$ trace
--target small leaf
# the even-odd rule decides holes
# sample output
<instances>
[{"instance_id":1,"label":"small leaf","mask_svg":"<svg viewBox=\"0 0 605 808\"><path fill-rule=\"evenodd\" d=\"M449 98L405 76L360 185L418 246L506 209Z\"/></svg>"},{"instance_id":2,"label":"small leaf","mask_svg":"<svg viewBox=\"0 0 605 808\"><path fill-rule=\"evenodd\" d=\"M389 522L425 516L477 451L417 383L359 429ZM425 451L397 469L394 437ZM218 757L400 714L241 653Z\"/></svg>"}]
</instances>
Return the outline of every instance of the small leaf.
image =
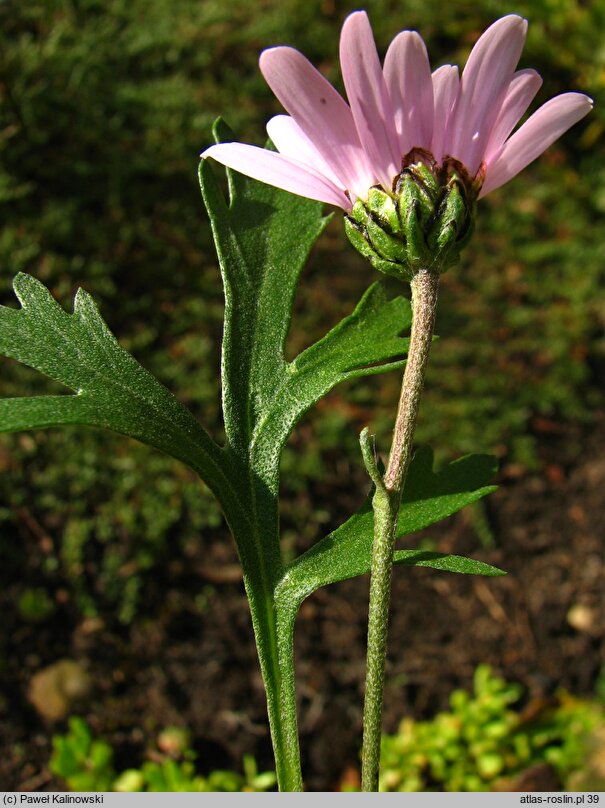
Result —
<instances>
[{"instance_id":1,"label":"small leaf","mask_svg":"<svg viewBox=\"0 0 605 808\"><path fill-rule=\"evenodd\" d=\"M491 456L478 454L465 456L449 464L439 472L433 472L433 453L430 447L420 447L415 453L406 482L399 516L397 536L401 537L422 529L460 510L467 505L496 490L495 486L484 487L495 475L498 467L496 459Z\"/></svg>"},{"instance_id":2,"label":"small leaf","mask_svg":"<svg viewBox=\"0 0 605 808\"><path fill-rule=\"evenodd\" d=\"M496 577L507 574L495 566L463 556L418 550L396 550L394 554L394 563L403 566L412 566L427 567L439 570L457 573Z\"/></svg>"},{"instance_id":3,"label":"small leaf","mask_svg":"<svg viewBox=\"0 0 605 808\"><path fill-rule=\"evenodd\" d=\"M69 388L75 394L0 399L0 432L73 424L106 428L129 436L160 449L190 465L217 493L224 489L225 481L220 450L186 408L130 355L119 344L103 320L92 298L82 288L77 291L72 315L65 312L53 298L44 285L32 277L21 273L13 281L14 290L22 305L20 309L0 307L0 353L26 364Z\"/></svg>"},{"instance_id":4,"label":"small leaf","mask_svg":"<svg viewBox=\"0 0 605 808\"><path fill-rule=\"evenodd\" d=\"M451 515L495 490L495 486L487 485L496 470L495 459L482 455L470 455L451 463L435 474L432 469L432 451L424 448L417 451L410 466L399 516L397 537L401 538ZM321 586L363 574L370 570L373 535L373 515L370 497L357 513L333 532L317 543L289 566L280 585L279 596L285 607L291 608ZM424 566L454 572L487 575L503 575L502 571L487 564L459 556L416 550L395 550L394 563L410 566Z\"/></svg>"}]
</instances>

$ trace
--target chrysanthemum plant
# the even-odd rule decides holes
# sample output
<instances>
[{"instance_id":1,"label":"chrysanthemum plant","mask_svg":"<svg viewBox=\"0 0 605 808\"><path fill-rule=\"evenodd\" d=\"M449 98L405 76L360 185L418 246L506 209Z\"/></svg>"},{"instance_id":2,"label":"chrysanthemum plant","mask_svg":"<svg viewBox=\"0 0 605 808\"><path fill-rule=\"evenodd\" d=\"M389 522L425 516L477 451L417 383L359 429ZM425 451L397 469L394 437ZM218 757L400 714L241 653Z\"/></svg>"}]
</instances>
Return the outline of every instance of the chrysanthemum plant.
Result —
<instances>
[{"instance_id":1,"label":"chrysanthemum plant","mask_svg":"<svg viewBox=\"0 0 605 808\"><path fill-rule=\"evenodd\" d=\"M0 307L0 351L63 384L72 394L1 400L0 429L10 431L74 424L105 428L138 439L188 464L216 495L238 548L267 698L268 712L280 790L302 789L293 662L293 630L298 609L305 598L322 586L371 572L368 655L362 762L362 788L377 790L390 581L393 565L430 567L449 572L497 576L502 572L484 563L456 555L396 548L396 541L450 515L493 490L494 460L482 455L464 457L435 472L429 449L412 450L414 428L432 337L440 274L455 263L472 230L476 200L513 177L592 107L588 97L570 92L547 102L511 135L542 83L535 70L515 70L523 45L527 23L513 14L498 21L485 32L473 50L461 78L455 66L443 66L431 73L424 43L416 32L404 31L394 39L381 66L365 12L349 15L341 34L341 64L348 104L299 52L285 46L264 51L260 70L290 116L277 115L266 128L277 151L235 143L225 123L216 123L216 144L204 152L200 170L202 193L210 217L225 289L225 319L222 352L222 391L225 443L219 446L180 402L116 342L87 292L78 290L72 313L65 313L39 281L20 273L13 284L22 308ZM390 455L385 470L376 456L367 428L361 434L361 450L374 492L348 520L293 561L284 561L280 546L278 498L281 451L302 415L341 381L404 368L405 372ZM326 224L322 202L344 209L348 237L374 268L411 284L411 298L388 299L379 281L370 286L353 312L316 343L288 362L283 354L299 276L309 251ZM229 197L226 201L207 157L227 165Z\"/></svg>"}]
</instances>

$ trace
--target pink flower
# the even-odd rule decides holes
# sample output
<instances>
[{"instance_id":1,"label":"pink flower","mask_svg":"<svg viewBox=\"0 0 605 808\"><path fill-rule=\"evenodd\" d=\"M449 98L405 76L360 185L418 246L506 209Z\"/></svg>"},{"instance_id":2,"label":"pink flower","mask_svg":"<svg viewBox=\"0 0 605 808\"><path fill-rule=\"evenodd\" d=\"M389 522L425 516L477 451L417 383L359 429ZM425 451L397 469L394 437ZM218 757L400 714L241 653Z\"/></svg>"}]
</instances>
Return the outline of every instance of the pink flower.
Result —
<instances>
[{"instance_id":1,"label":"pink flower","mask_svg":"<svg viewBox=\"0 0 605 808\"><path fill-rule=\"evenodd\" d=\"M201 157L211 157L241 173L299 195L331 204L350 212L357 197L366 201L370 187L380 184L390 194L407 156L414 148L430 153L439 167L447 157L460 162L480 190L481 197L513 178L592 108L592 100L581 93L564 93L543 104L517 131L511 134L541 86L541 77L534 69L515 71L525 41L527 21L516 15L505 16L489 27L474 46L460 79L456 66L446 65L431 73L426 47L418 33L404 30L393 39L381 68L368 16L362 11L353 13L344 21L340 42L340 62L349 105L301 53L289 47L275 47L262 52L259 67L272 90L289 114L272 117L266 129L278 152L238 143L217 144L207 149Z\"/></svg>"}]
</instances>

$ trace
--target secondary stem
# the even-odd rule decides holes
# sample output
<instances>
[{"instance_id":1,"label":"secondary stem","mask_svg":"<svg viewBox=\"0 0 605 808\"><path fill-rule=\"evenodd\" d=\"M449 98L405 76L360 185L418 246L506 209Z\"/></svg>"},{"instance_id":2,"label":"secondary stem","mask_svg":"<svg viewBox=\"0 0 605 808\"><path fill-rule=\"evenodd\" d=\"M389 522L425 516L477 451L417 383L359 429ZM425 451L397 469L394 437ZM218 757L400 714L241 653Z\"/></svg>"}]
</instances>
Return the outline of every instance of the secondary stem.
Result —
<instances>
[{"instance_id":1,"label":"secondary stem","mask_svg":"<svg viewBox=\"0 0 605 808\"><path fill-rule=\"evenodd\" d=\"M401 497L411 457L414 432L434 328L439 274L430 270L420 270L411 281L412 299L412 321L411 336L388 465L383 480L374 478L376 489L373 501L374 515L374 537L372 555L368 628L367 662L362 759L362 791L378 792L384 682L393 555Z\"/></svg>"}]
</instances>

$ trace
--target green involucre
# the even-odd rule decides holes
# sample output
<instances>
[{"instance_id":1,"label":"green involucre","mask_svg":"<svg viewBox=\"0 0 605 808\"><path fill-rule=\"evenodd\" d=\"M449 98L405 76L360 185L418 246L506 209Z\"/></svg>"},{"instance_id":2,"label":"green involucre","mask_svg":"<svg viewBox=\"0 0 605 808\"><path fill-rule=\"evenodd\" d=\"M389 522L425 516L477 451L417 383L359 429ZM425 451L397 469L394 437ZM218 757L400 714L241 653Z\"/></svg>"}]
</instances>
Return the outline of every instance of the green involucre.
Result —
<instances>
[{"instance_id":1,"label":"green involucre","mask_svg":"<svg viewBox=\"0 0 605 808\"><path fill-rule=\"evenodd\" d=\"M392 191L388 192L377 186L370 189L367 201L360 199L356 201L350 214L345 217L345 229L352 244L379 271L409 281L421 268L443 272L458 262L462 250L472 233L476 193L476 188L469 179L463 167L455 161L449 161L441 167L436 166L430 155L416 150L408 156L410 160L395 179Z\"/></svg>"}]
</instances>

